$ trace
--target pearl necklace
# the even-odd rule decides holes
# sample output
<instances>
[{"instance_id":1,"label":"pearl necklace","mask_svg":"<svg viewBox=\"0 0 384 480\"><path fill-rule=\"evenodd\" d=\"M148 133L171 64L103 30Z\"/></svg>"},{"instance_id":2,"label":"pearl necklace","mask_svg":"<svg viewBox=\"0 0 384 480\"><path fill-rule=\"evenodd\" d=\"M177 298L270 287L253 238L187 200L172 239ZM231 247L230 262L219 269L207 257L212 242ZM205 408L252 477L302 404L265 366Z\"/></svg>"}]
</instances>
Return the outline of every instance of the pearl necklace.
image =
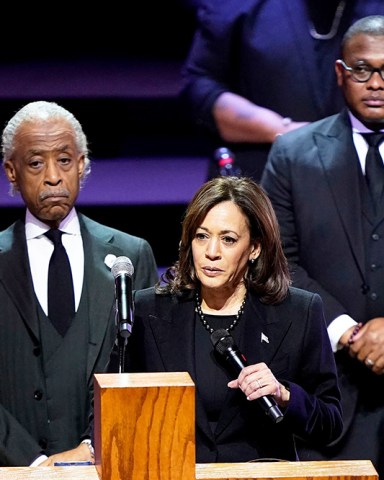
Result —
<instances>
[{"instance_id":1,"label":"pearl necklace","mask_svg":"<svg viewBox=\"0 0 384 480\"><path fill-rule=\"evenodd\" d=\"M338 4L330 30L327 34L321 34L316 31L314 25L310 20L309 24L310 28L309 31L312 38L319 40L329 40L335 37L338 31L340 24L341 19L343 15L346 6L347 0L340 0L339 4Z\"/></svg>"},{"instance_id":2,"label":"pearl necklace","mask_svg":"<svg viewBox=\"0 0 384 480\"><path fill-rule=\"evenodd\" d=\"M195 310L198 314L201 321L203 325L208 332L212 334L214 330L208 323L202 311L201 306L200 297L198 292L197 291L195 296L196 302L196 306ZM226 328L227 332L229 332L234 329L237 324L238 324L240 318L244 311L244 308L246 300L246 294L238 312L235 317L235 318L231 324Z\"/></svg>"}]
</instances>

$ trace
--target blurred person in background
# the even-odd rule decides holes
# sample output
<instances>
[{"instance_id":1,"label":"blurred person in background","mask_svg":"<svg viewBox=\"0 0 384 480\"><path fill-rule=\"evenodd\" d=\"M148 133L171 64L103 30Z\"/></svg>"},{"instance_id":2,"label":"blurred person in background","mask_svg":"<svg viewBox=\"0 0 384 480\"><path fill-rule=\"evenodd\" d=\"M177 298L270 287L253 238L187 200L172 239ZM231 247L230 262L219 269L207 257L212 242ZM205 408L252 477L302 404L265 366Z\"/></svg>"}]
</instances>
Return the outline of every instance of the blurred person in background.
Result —
<instances>
[{"instance_id":1,"label":"blurred person in background","mask_svg":"<svg viewBox=\"0 0 384 480\"><path fill-rule=\"evenodd\" d=\"M340 53L341 40L348 27L359 18L376 14L384 15L384 2L380 0L288 0L199 0L196 6L197 14L197 27L188 56L183 67L183 84L181 98L197 128L198 133L207 140L209 155L219 147L228 147L234 153L237 165L243 175L250 176L259 181L271 146L277 135L296 129L308 123L338 112L343 104L343 98L338 88L333 66ZM212 177L218 174L217 163L212 160L208 176Z\"/></svg>"}]
</instances>

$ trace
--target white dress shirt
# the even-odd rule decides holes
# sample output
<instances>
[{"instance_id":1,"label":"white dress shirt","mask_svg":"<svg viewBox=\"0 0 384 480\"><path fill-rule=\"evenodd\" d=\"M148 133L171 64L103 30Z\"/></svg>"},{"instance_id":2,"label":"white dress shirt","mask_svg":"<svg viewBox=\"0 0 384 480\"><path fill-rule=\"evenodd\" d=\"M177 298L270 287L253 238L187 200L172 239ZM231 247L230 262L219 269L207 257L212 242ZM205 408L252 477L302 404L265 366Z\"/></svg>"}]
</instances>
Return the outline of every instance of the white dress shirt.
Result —
<instances>
[{"instance_id":1,"label":"white dress shirt","mask_svg":"<svg viewBox=\"0 0 384 480\"><path fill-rule=\"evenodd\" d=\"M27 244L30 265L35 293L44 312L48 315L48 270L50 258L54 248L52 242L43 234L49 229L46 224L42 222L35 217L27 210L25 224ZM63 231L62 242L67 252L71 267L74 286L75 304L75 308L77 312L81 296L84 276L84 254L79 222L75 208L73 208L65 219L60 224L59 229Z\"/></svg>"}]
</instances>

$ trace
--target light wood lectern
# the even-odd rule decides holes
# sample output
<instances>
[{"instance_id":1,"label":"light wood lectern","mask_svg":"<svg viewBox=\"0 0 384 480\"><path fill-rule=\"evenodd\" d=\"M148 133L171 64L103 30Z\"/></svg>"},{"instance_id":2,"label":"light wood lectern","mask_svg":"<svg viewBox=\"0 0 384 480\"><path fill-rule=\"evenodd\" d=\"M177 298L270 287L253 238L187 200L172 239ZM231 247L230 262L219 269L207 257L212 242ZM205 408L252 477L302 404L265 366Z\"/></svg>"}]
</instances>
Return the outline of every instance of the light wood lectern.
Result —
<instances>
[{"instance_id":1,"label":"light wood lectern","mask_svg":"<svg viewBox=\"0 0 384 480\"><path fill-rule=\"evenodd\" d=\"M330 480L378 480L378 476L371 462L367 460L349 461L235 463L209 464L195 464L195 386L187 372L174 373L116 374L96 374L94 382L95 386L95 466L47 467L0 467L0 480L189 480Z\"/></svg>"},{"instance_id":2,"label":"light wood lectern","mask_svg":"<svg viewBox=\"0 0 384 480\"><path fill-rule=\"evenodd\" d=\"M286 480L290 479L313 480L378 480L377 474L370 461L336 462L276 462L225 464L195 464L195 385L187 372L172 373L106 374L95 375L95 427L96 467L102 480L206 480L223 479L232 480L239 479Z\"/></svg>"},{"instance_id":3,"label":"light wood lectern","mask_svg":"<svg viewBox=\"0 0 384 480\"><path fill-rule=\"evenodd\" d=\"M96 466L102 480L113 480L118 479L195 480L195 388L189 374L182 373L169 373L105 374L95 375L95 452Z\"/></svg>"}]
</instances>

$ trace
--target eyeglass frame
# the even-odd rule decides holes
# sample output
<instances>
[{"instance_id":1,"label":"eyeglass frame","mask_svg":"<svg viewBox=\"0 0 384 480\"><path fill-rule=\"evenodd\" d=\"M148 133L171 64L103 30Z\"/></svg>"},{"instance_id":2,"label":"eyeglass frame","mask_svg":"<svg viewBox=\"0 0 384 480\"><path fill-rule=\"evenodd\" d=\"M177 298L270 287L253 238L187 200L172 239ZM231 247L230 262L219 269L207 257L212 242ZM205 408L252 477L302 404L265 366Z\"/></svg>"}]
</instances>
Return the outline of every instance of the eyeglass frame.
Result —
<instances>
[{"instance_id":1,"label":"eyeglass frame","mask_svg":"<svg viewBox=\"0 0 384 480\"><path fill-rule=\"evenodd\" d=\"M348 66L342 59L338 59L335 63L342 65L343 68L351 74L351 78L356 82L359 83L365 83L369 81L370 81L374 73L378 73L383 82L384 82L384 66L380 68L373 68L373 67L369 65L364 65L370 69L370 73L369 77L365 80L361 80L357 79L354 75L354 72L355 68Z\"/></svg>"}]
</instances>

